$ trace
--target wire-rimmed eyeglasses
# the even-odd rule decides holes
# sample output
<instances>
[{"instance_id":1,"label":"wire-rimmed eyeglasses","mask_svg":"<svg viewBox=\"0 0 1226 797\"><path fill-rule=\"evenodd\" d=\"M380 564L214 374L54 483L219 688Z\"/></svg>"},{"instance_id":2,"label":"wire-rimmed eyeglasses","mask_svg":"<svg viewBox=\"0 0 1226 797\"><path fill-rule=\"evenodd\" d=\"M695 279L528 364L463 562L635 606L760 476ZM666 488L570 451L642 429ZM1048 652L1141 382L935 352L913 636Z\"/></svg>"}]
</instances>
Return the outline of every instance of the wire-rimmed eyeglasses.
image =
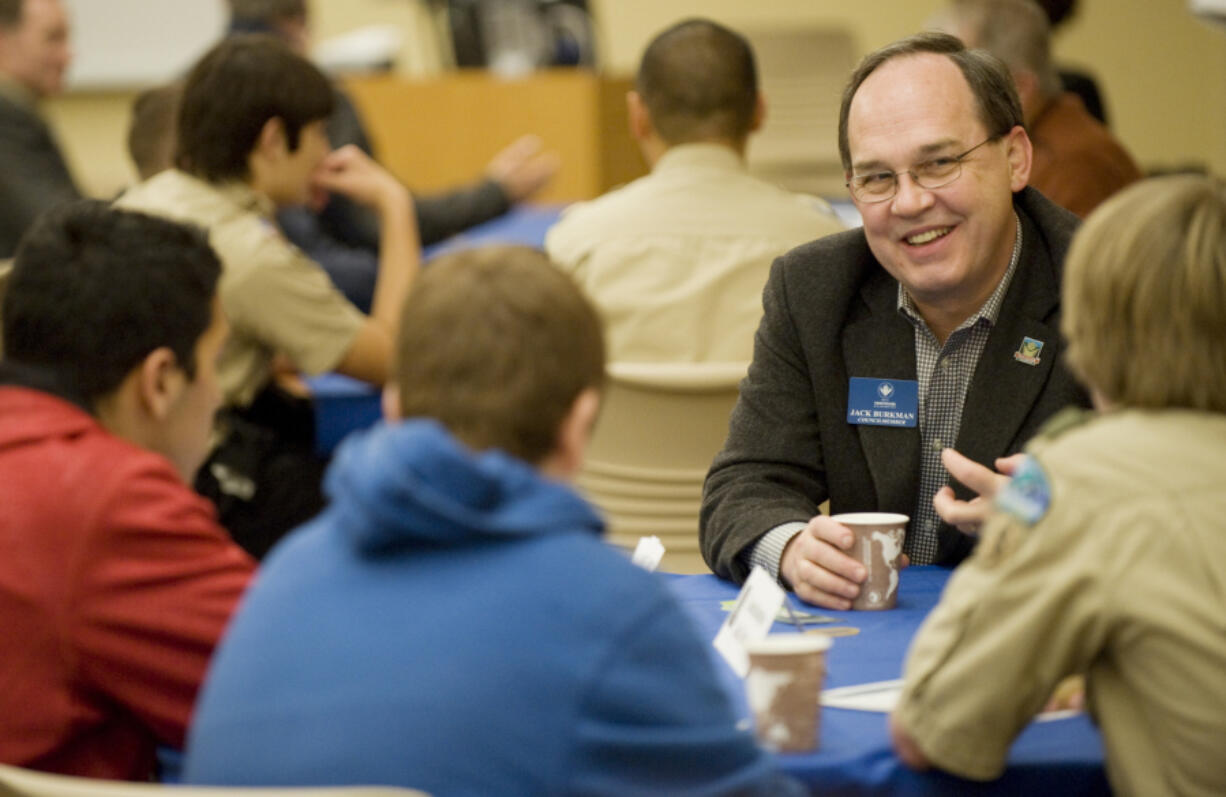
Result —
<instances>
[{"instance_id":1,"label":"wire-rimmed eyeglasses","mask_svg":"<svg viewBox=\"0 0 1226 797\"><path fill-rule=\"evenodd\" d=\"M917 164L910 169L895 172L881 171L852 176L846 185L857 200L866 203L875 203L889 200L897 194L900 174L909 174L917 185L925 189L936 189L952 183L960 177L963 160L980 147L1001 137L994 134L960 154L934 158Z\"/></svg>"}]
</instances>

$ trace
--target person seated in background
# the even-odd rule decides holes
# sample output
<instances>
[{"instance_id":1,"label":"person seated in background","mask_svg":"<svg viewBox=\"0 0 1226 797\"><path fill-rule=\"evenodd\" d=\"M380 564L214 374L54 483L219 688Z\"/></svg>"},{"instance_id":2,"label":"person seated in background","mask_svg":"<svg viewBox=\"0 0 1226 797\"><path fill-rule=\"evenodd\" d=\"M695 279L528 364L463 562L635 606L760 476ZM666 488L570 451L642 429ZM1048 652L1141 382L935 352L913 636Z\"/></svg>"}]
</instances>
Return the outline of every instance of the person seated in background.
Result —
<instances>
[{"instance_id":1,"label":"person seated in background","mask_svg":"<svg viewBox=\"0 0 1226 797\"><path fill-rule=\"evenodd\" d=\"M951 578L940 602L918 632L905 663L903 695L891 723L895 747L905 763L918 768L935 766L969 778L988 779L1000 775L1011 742L1038 712L1058 681L1071 674L1085 673L1088 707L1102 731L1109 779L1117 795L1218 795L1226 793L1226 769L1221 756L1226 727L1226 423L1226 183L1218 179L1182 176L1151 179L1126 190L1093 213L1075 238L1066 261L1062 326L1069 342L1068 361L1094 397L1099 415L1058 419L1029 446L1011 481L1000 487L975 553Z\"/></svg>"},{"instance_id":2,"label":"person seated in background","mask_svg":"<svg viewBox=\"0 0 1226 797\"><path fill-rule=\"evenodd\" d=\"M0 0L0 260L12 257L21 236L39 214L49 208L79 198L80 194L53 134L36 107L40 100L60 93L71 58L68 17L59 0Z\"/></svg>"},{"instance_id":3,"label":"person seated in background","mask_svg":"<svg viewBox=\"0 0 1226 797\"><path fill-rule=\"evenodd\" d=\"M145 89L133 101L126 141L128 153L140 180L148 180L163 171L173 168L176 143L175 128L179 103L182 93L182 83L178 81Z\"/></svg>"},{"instance_id":4,"label":"person seated in background","mask_svg":"<svg viewBox=\"0 0 1226 797\"><path fill-rule=\"evenodd\" d=\"M1043 10L1032 0L956 0L939 15L935 26L961 38L969 47L985 49L1008 64L1021 100L1027 131L1034 147L1030 184L1056 203L1082 217L1115 192L1141 178L1141 172L1128 152L1106 127L1090 115L1077 95L1065 92L1051 60L1049 24Z\"/></svg>"},{"instance_id":5,"label":"person seated in background","mask_svg":"<svg viewBox=\"0 0 1226 797\"><path fill-rule=\"evenodd\" d=\"M310 403L279 388L274 376L278 356L293 369L310 374L335 371L379 386L387 379L400 304L417 270L419 256L409 193L397 180L354 146L331 151L324 128L333 103L332 86L318 69L274 37L252 35L227 39L204 55L187 76L179 104L174 168L129 189L117 202L121 206L204 226L224 266L218 295L232 330L218 366L226 411L219 419L216 447L197 478L197 489L217 503L223 524L242 545L259 557L280 534L316 513L323 504L319 485L324 465L315 455L313 413ZM382 222L380 265L371 315L365 316L337 291L321 268L285 239L273 223L274 208L303 203L314 189L342 193L373 208Z\"/></svg>"},{"instance_id":6,"label":"person seated in background","mask_svg":"<svg viewBox=\"0 0 1226 797\"><path fill-rule=\"evenodd\" d=\"M31 227L19 248L3 301L3 355L0 362L0 621L5 640L0 649L0 762L34 769L101 778L147 780L153 775L157 745L182 749L192 708L212 650L253 572L254 563L219 527L213 507L187 486L205 455L220 394L216 367L228 329L216 295L221 266L201 231L85 199L49 211Z\"/></svg>"},{"instance_id":7,"label":"person seated in background","mask_svg":"<svg viewBox=\"0 0 1226 797\"><path fill-rule=\"evenodd\" d=\"M379 263L377 252L363 246L347 245L323 232L313 214L304 206L290 206L277 212L278 224L288 239L324 268L334 285L362 312L370 313ZM174 167L175 129L178 104L182 91L182 82L175 82L149 88L139 93L133 102L127 137L128 153L141 180L147 180L161 172ZM342 195L336 195L335 201L349 201Z\"/></svg>"},{"instance_id":8,"label":"person seated in background","mask_svg":"<svg viewBox=\"0 0 1226 797\"><path fill-rule=\"evenodd\" d=\"M404 308L395 379L383 394L387 421L347 438L328 472L329 507L272 551L211 667L190 734L184 780L195 784L266 785L390 784L420 788L434 795L792 794L747 730L740 730L730 700L720 687L708 647L660 577L640 569L601 539L602 523L593 509L568 485L580 466L598 409L605 362L600 319L574 283L533 249L489 246L440 257L415 285Z\"/></svg>"},{"instance_id":9,"label":"person seated in background","mask_svg":"<svg viewBox=\"0 0 1226 797\"><path fill-rule=\"evenodd\" d=\"M1067 64L1059 64L1057 70L1063 89L1080 97L1088 113L1105 126L1110 126L1105 102L1096 80L1092 74ZM1077 0L1037 0L1046 15L1053 34L1077 13Z\"/></svg>"},{"instance_id":10,"label":"person seated in background","mask_svg":"<svg viewBox=\"0 0 1226 797\"><path fill-rule=\"evenodd\" d=\"M949 446L988 466L1020 450L1050 416L1069 405L1088 405L1088 398L1062 363L1059 278L1065 253L1078 219L1027 185L1032 155L1019 100L1006 66L987 52L968 49L954 36L926 31L865 55L843 91L839 120L839 148L848 186L864 226L799 247L776 261L764 292L765 315L756 336L754 358L731 418L728 438L705 481L700 534L704 557L717 575L741 581L758 564L810 603L845 610L860 591L866 570L849 555L851 531L818 510L827 499L830 512L883 511L910 515L903 550L914 564L958 565L975 541L937 516L932 497L951 482L940 453ZM959 497L969 497L968 486L958 484Z\"/></svg>"},{"instance_id":11,"label":"person seated in background","mask_svg":"<svg viewBox=\"0 0 1226 797\"><path fill-rule=\"evenodd\" d=\"M428 246L471 227L506 213L512 206L533 196L550 181L561 164L556 154L542 152L539 139L527 135L494 156L481 180L440 194L415 196L414 209L421 246ZM360 308L369 308L375 279L379 228L376 220L365 208L342 195L327 197L322 205L281 208L276 218L289 238L326 269L340 289ZM228 34L267 33L282 37L299 55L308 56L310 36L309 10L307 0L227 0L231 16ZM334 83L334 108L328 119L327 133L334 148L352 143L374 158L375 150L359 112L347 93Z\"/></svg>"},{"instance_id":12,"label":"person seated in background","mask_svg":"<svg viewBox=\"0 0 1226 797\"><path fill-rule=\"evenodd\" d=\"M616 361L749 361L754 333L761 315L761 293L772 259L797 245L843 229L829 206L820 199L792 194L749 175L744 161L748 138L764 121L765 103L759 92L754 53L743 36L707 19L690 19L672 26L655 37L644 52L633 89L627 97L631 131L652 170L650 174L593 201L571 206L547 233L545 246L552 260L575 277L601 311L608 328L610 357Z\"/></svg>"}]
</instances>

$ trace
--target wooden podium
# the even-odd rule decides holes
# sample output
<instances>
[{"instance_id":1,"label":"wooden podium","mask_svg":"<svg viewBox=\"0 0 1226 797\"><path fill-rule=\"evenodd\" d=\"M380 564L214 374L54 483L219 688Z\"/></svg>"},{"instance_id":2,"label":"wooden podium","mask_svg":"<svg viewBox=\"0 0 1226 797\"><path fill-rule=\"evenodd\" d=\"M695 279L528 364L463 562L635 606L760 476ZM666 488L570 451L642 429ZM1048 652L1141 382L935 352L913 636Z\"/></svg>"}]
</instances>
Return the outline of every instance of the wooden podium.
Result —
<instances>
[{"instance_id":1,"label":"wooden podium","mask_svg":"<svg viewBox=\"0 0 1226 797\"><path fill-rule=\"evenodd\" d=\"M345 83L366 123L381 161L413 190L432 191L476 180L494 155L520 135L532 132L542 138L545 148L559 153L563 167L537 199L544 202L563 202L591 198L648 172L628 129L625 94L632 86L631 78L609 78L574 69L555 69L534 73L519 79L502 79L482 70L464 70L424 81L392 76L349 77Z\"/></svg>"}]
</instances>

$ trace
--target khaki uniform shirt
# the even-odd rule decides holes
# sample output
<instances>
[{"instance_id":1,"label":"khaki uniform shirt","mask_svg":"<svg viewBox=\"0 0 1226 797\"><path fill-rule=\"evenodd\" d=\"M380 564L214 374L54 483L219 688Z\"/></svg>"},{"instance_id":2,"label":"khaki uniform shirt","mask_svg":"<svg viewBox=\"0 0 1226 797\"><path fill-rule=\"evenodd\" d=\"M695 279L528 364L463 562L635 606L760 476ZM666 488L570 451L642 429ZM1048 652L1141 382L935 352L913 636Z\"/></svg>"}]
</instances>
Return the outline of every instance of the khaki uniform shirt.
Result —
<instances>
[{"instance_id":1,"label":"khaki uniform shirt","mask_svg":"<svg viewBox=\"0 0 1226 797\"><path fill-rule=\"evenodd\" d=\"M283 351L303 373L315 374L333 369L348 350L366 318L333 285L324 270L284 238L273 221L274 205L242 182L213 185L176 170L166 171L130 189L115 204L204 227L224 267L219 288L222 306L231 327L229 339L220 356L219 377L227 406L246 406L269 381L274 353Z\"/></svg>"},{"instance_id":2,"label":"khaki uniform shirt","mask_svg":"<svg viewBox=\"0 0 1226 797\"><path fill-rule=\"evenodd\" d=\"M1045 434L1031 446L1032 457L998 497L999 512L986 527L974 555L953 574L940 602L922 626L909 652L904 675L906 684L896 716L935 765L966 777L985 779L1000 775L1012 740L1041 708L1063 676L1085 673L1088 705L1102 731L1112 788L1120 795L1226 795L1226 416L1188 411L1116 411L1057 435Z\"/></svg>"},{"instance_id":3,"label":"khaki uniform shirt","mask_svg":"<svg viewBox=\"0 0 1226 797\"><path fill-rule=\"evenodd\" d=\"M795 246L843 229L828 205L820 199L789 193L749 175L740 157L729 147L713 144L689 144L668 149L650 174L595 200L570 207L546 236L545 248L552 260L575 277L605 317L610 360L659 362L748 361L752 353L753 337L762 314L761 293L774 258Z\"/></svg>"}]
</instances>

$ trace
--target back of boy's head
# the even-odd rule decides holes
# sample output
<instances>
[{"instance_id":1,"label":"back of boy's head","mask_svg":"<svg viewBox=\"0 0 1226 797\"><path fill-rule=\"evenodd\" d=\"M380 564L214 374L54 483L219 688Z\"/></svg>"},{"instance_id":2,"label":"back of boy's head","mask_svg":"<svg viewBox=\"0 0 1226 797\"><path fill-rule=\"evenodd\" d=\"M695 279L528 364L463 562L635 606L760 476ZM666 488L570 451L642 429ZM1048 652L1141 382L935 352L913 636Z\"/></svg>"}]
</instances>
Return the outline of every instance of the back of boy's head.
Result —
<instances>
[{"instance_id":1,"label":"back of boy's head","mask_svg":"<svg viewBox=\"0 0 1226 797\"><path fill-rule=\"evenodd\" d=\"M290 151L296 150L302 126L327 118L333 112L334 96L332 86L320 70L275 36L258 34L228 37L205 54L188 73L180 100L176 128L175 166L210 182L248 178L248 160L267 121L277 117L283 122Z\"/></svg>"},{"instance_id":2,"label":"back of boy's head","mask_svg":"<svg viewBox=\"0 0 1226 797\"><path fill-rule=\"evenodd\" d=\"M39 219L26 234L18 248L2 305L4 361L37 371L46 383L90 408L115 389L155 349L168 346L191 379L195 372L195 344L213 320L213 300L222 268L204 233L196 228L134 212L114 209L99 200L82 200L52 210Z\"/></svg>"},{"instance_id":3,"label":"back of boy's head","mask_svg":"<svg viewBox=\"0 0 1226 797\"><path fill-rule=\"evenodd\" d=\"M430 417L439 420L458 440L474 450L497 448L530 463L538 464L555 450L561 425L581 391L603 385L605 359L602 326L598 314L571 278L557 269L538 250L516 246L495 246L463 251L441 258L425 270L406 299L397 346L396 379L402 417Z\"/></svg>"},{"instance_id":4,"label":"back of boy's head","mask_svg":"<svg viewBox=\"0 0 1226 797\"><path fill-rule=\"evenodd\" d=\"M142 180L147 179L172 166L175 147L175 126L182 85L176 82L145 89L133 101L132 110L127 139L128 152Z\"/></svg>"},{"instance_id":5,"label":"back of boy's head","mask_svg":"<svg viewBox=\"0 0 1226 797\"><path fill-rule=\"evenodd\" d=\"M1174 176L1145 180L1122 191L1095 210L1077 233L1066 260L1063 294L1062 329L1069 341L1068 362L1081 379L1114 405L1141 408L1186 408L1226 413L1226 182L1205 176Z\"/></svg>"}]
</instances>

